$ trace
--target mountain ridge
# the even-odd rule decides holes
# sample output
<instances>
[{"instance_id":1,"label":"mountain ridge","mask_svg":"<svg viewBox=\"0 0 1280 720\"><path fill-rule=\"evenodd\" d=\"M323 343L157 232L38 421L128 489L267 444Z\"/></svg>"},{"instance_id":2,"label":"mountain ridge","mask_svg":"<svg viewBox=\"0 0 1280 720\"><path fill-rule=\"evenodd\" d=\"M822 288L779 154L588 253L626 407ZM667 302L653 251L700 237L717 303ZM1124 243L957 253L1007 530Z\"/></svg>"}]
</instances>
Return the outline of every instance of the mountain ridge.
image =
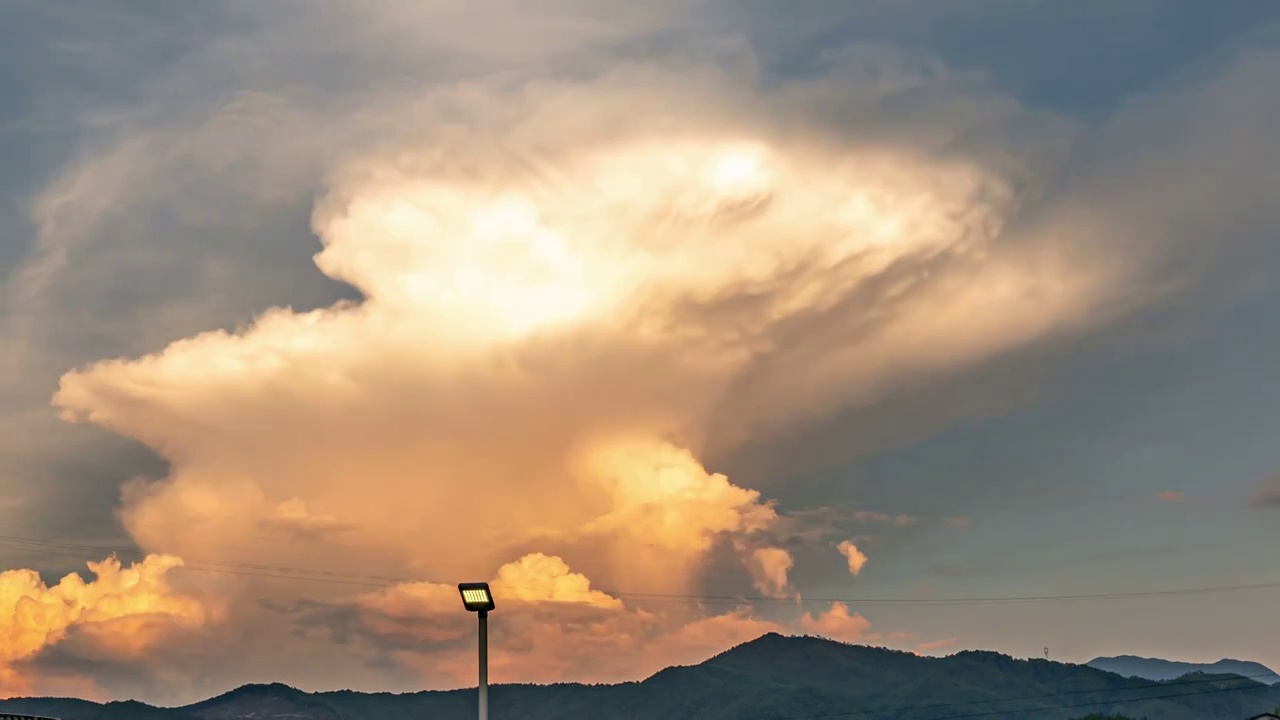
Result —
<instances>
[{"instance_id":1,"label":"mountain ridge","mask_svg":"<svg viewBox=\"0 0 1280 720\"><path fill-rule=\"evenodd\" d=\"M902 651L848 644L809 636L784 636L771 632L693 665L668 667L643 680L616 684L495 685L490 688L491 717L495 720L598 720L601 716L619 720L784 720L841 715L869 720L940 720L958 715L1027 720L1071 720L1097 713L1174 720L1242 720L1280 706L1280 690L1235 675L1199 675L1175 682L1131 679L1101 669L1039 659L1018 659L991 651L964 651L945 657L925 657ZM397 694L337 690L311 693L279 683L254 683L184 706L164 709L135 702L98 704L76 699L28 698L0 701L0 712L19 712L78 720L291 720L461 720L476 716L476 690L425 691Z\"/></svg>"},{"instance_id":2,"label":"mountain ridge","mask_svg":"<svg viewBox=\"0 0 1280 720\"><path fill-rule=\"evenodd\" d=\"M1280 683L1280 674L1261 663L1224 658L1213 663L1193 663L1128 655L1095 658L1084 665L1130 677L1138 677L1154 681L1171 680L1193 673L1222 674L1231 674L1256 680L1269 685Z\"/></svg>"}]
</instances>

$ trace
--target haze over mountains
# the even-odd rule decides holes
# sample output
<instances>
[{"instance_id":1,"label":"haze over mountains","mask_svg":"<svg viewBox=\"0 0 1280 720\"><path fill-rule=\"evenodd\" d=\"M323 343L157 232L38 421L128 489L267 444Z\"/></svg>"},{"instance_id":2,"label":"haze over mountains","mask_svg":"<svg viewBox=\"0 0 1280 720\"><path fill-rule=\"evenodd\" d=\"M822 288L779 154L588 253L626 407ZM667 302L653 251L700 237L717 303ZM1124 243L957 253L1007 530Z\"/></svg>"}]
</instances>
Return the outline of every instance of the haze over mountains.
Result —
<instances>
[{"instance_id":1,"label":"haze over mountains","mask_svg":"<svg viewBox=\"0 0 1280 720\"><path fill-rule=\"evenodd\" d=\"M1037 660L1020 660L993 652L967 651L944 658L924 657L905 652L845 644L812 637L786 637L771 633L693 666L668 668L641 682L592 686L577 684L497 686L491 689L491 716L496 720L579 720L620 719L781 720L823 717L845 717L872 720L948 720L959 717L986 717L1016 720L1066 720L1099 713L1167 720L1242 720L1280 706L1280 686L1272 687L1233 675L1195 675L1164 682L1125 677L1092 667ZM404 694L339 692L309 693L276 684L245 686L215 698L181 708L157 708L133 702L100 704L70 699L19 699L0 702L0 712L21 712L78 720L228 720L288 718L295 720L465 720L476 716L475 689Z\"/></svg>"},{"instance_id":2,"label":"haze over mountains","mask_svg":"<svg viewBox=\"0 0 1280 720\"><path fill-rule=\"evenodd\" d=\"M1280 675L1273 670L1259 663L1229 659L1223 659L1211 664L1201 664L1171 661L1153 658L1145 658L1125 655L1114 657L1100 657L1089 662L1088 666L1114 673L1127 677L1137 677L1152 680L1171 680L1190 673L1198 672L1210 674L1231 674L1253 679L1266 684L1280 683Z\"/></svg>"}]
</instances>

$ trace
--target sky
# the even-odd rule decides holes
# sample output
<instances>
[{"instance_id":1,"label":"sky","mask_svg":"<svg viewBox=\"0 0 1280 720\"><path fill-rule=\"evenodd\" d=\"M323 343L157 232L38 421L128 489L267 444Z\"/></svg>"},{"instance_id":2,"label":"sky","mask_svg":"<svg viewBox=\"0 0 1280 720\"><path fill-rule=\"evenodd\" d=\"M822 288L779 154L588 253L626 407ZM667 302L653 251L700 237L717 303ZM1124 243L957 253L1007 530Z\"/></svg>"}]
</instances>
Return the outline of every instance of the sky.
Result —
<instances>
[{"instance_id":1,"label":"sky","mask_svg":"<svg viewBox=\"0 0 1280 720\"><path fill-rule=\"evenodd\" d=\"M247 682L281 681L306 689L414 690L474 684L474 619L461 609L456 582L492 582L491 680L618 682L705 658L771 630L941 655L969 647L1074 662L1120 653L1209 662L1228 656L1280 667L1273 636L1280 581L1280 402L1280 132L1280 5L1242 0L1134 2L737 0L369 0L0 2L0 693L188 703Z\"/></svg>"}]
</instances>

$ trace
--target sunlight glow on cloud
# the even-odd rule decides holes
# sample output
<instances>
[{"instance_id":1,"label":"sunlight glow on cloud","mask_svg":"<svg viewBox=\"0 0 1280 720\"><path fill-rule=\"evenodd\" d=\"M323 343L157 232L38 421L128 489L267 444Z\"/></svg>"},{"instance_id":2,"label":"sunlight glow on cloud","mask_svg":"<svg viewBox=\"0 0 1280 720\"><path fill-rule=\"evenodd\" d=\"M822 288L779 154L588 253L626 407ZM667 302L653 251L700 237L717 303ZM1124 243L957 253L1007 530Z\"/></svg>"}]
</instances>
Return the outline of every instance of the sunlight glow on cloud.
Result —
<instances>
[{"instance_id":1,"label":"sunlight glow on cloud","mask_svg":"<svg viewBox=\"0 0 1280 720\"><path fill-rule=\"evenodd\" d=\"M47 586L33 570L12 570L0 573L0 696L10 696L31 691L31 687L12 667L14 663L34 657L43 650L62 641L73 631L84 641L113 654L124 656L136 656L148 650L175 628L199 627L209 619L206 609L195 599L175 593L168 585L166 574L183 563L176 557L154 555L124 568L116 558L87 564L96 579L86 583L79 574L69 574L53 587Z\"/></svg>"},{"instance_id":2,"label":"sunlight glow on cloud","mask_svg":"<svg viewBox=\"0 0 1280 720\"><path fill-rule=\"evenodd\" d=\"M772 548L758 548L752 553L748 563L757 590L767 597L786 597L789 582L788 575L795 562L785 549Z\"/></svg>"},{"instance_id":3,"label":"sunlight glow on cloud","mask_svg":"<svg viewBox=\"0 0 1280 720\"><path fill-rule=\"evenodd\" d=\"M666 137L619 136L585 149L569 145L553 166L557 183L541 187L497 163L478 176L428 162L436 147L400 148L396 157L363 157L318 204L313 223L325 247L315 260L321 270L362 290L365 301L306 313L272 309L243 331L205 333L138 360L112 360L66 375L56 399L68 418L100 424L150 445L174 464L168 481L128 487L122 519L144 549L194 556L216 540L257 543L265 562L281 563L301 547L400 560L422 578L451 578L498 572L498 583L515 599L548 591L607 600L557 563L571 562L608 587L637 587L656 592L689 592L715 543L731 538L754 585L768 596L784 596L793 560L785 550L762 544L778 513L759 495L703 468L696 455L718 424L717 406L733 410L740 430L828 411L917 372L931 372L1015 345L1084 311L1086 294L1066 267L1038 270L1018 256L992 257L986 247L1010 198L998 176L976 164L935 163L887 148L848 148L842 156L764 137L727 142L711 126ZM880 285L842 330L801 358L787 359L782 330L840 310ZM740 373L772 355L785 360L744 394L723 394ZM861 617L818 619L846 637ZM1035 307L1004 302L1034 286L1042 288ZM842 545L855 575L866 557ZM967 273L936 271L947 257ZM955 315L938 313L938 292ZM403 167L406 151L422 159Z\"/></svg>"},{"instance_id":4,"label":"sunlight glow on cloud","mask_svg":"<svg viewBox=\"0 0 1280 720\"><path fill-rule=\"evenodd\" d=\"M961 641L956 636L935 641L921 643L915 647L915 652L918 654L930 653L951 648L957 645Z\"/></svg>"},{"instance_id":5,"label":"sunlight glow on cloud","mask_svg":"<svg viewBox=\"0 0 1280 720\"><path fill-rule=\"evenodd\" d=\"M779 514L763 496L703 467L698 455L713 437L746 442L781 426L866 402L902 383L964 366L1080 320L1091 306L1098 274L1045 255L993 245L1016 202L1010 180L976 160L932 159L890 144L838 143L721 126L721 113L693 108L676 129L595 126L578 142L548 117L448 148L424 133L389 149L343 156L313 214L320 270L361 290L364 300L305 313L273 308L239 332L207 332L140 359L105 361L65 376L55 402L73 421L89 421L145 443L173 463L168 480L126 488L122 520L147 551L198 557L209 544L253 543L263 564L288 565L290 553L328 551L345 563L390 562L429 580L492 575L510 598L588 598L597 612L617 602L586 583L672 594L694 590L716 546L735 547L743 575L767 596L786 596L793 557L766 539ZM445 607L447 593L431 584L402 586L363 604L383 613L377 627L400 627L410 607ZM542 102L583 123L612 98L572 84L548 88ZM835 607L804 627L846 638L864 634L866 619ZM647 78L654 103L685 96L685 81L658 73ZM636 634L676 620L656 610L627 614ZM503 138L540 151L525 158L487 152ZM538 678L547 665L507 664L511 679ZM497 114L504 97L494 89L475 112ZM840 547L856 575L866 558L848 543ZM450 638L452 632L428 623L426 636ZM469 152L492 159L481 167L463 162Z\"/></svg>"},{"instance_id":6,"label":"sunlight glow on cloud","mask_svg":"<svg viewBox=\"0 0 1280 720\"><path fill-rule=\"evenodd\" d=\"M567 677L591 677L603 681L619 681L653 673L673 661L696 662L726 647L784 627L753 616L747 608L682 621L624 605L622 601L591 588L586 576L571 571L561 558L533 554L499 568L491 586L502 603L502 621L491 626L494 647L489 658L495 682L555 682ZM401 661L461 686L472 679L468 660L474 652L471 624L457 622L457 587L430 583L401 584L362 596L349 606L358 617L352 648L357 652L393 652ZM314 628L332 627L333 622L322 609L303 619Z\"/></svg>"},{"instance_id":7,"label":"sunlight glow on cloud","mask_svg":"<svg viewBox=\"0 0 1280 720\"><path fill-rule=\"evenodd\" d=\"M867 556L851 541L843 541L838 546L839 552L846 558L849 570L852 575L857 576L865 566L868 560Z\"/></svg>"},{"instance_id":8,"label":"sunlight glow on cloud","mask_svg":"<svg viewBox=\"0 0 1280 720\"><path fill-rule=\"evenodd\" d=\"M872 623L858 613L851 612L846 603L833 603L829 609L817 614L807 613L800 619L800 625L806 632L842 642L855 643L867 641Z\"/></svg>"},{"instance_id":9,"label":"sunlight glow on cloud","mask_svg":"<svg viewBox=\"0 0 1280 720\"><path fill-rule=\"evenodd\" d=\"M725 474L722 460L807 425L1106 322L1157 293L1141 281L1156 241L1102 218L1089 195L1044 207L1035 204L1074 135L1074 123L1033 112L930 59L884 48L851 48L812 76L763 82L757 59L734 43L730 52L586 62L578 73L539 64L538 47L502 48L521 58L520 73L364 83L312 101L240 88L202 124L184 106L72 167L34 203L41 250L20 276L20 297L36 296L101 219L132 211L222 217L226 208L197 189L228 189L280 203L310 196L318 273L359 290L360 299L311 310L271 307L243 326L190 334L144 356L105 359L65 374L53 402L68 421L94 424L146 445L169 463L167 478L126 483L119 517L149 561L132 569L96 565L103 588L132 572L150 605L103 599L23 626L1 666L36 655L70 630L103 633L94 612L216 627L210 606L231 605L237 620L282 612L302 636L318 632L361 663L411 669L431 688L461 681L469 627L457 620L456 580L490 578L505 610L494 636L494 677L503 681L631 679L674 662L693 662L762 632L795 628L852 642L874 638L869 620L840 602L817 614L659 602L722 581L728 592L795 597L806 557L790 541L820 537L822 548L857 531L827 526L815 534L775 501L777 488ZM228 574L191 582L191 598L170 594L161 579L170 566L247 546L257 567L289 567L306 553L329 570L387 584L369 593L334 584L291 606L269 579ZM414 71L437 65L421 43L467 43L421 19L413 2L366 10L337 3L319 26L383 27L388 47L349 48L350 37L322 37L377 69L399 56ZM201 55L200 73L255 78L232 52L250 44L229 42ZM851 519L902 533L920 519L864 509ZM24 597L63 597L27 572L0 575ZM868 557L849 539L837 546L855 577ZM257 41L293 26L264 11ZM562 7L549 46L577 26ZM643 28L671 23L660 11L639 9ZM616 28L593 15L591 38L613 38ZM127 651L144 633L100 638ZM891 102L900 90L920 100L921 110ZM179 72L171 85L204 91ZM493 42L466 47L469 60ZM320 40L285 35L304 48Z\"/></svg>"}]
</instances>

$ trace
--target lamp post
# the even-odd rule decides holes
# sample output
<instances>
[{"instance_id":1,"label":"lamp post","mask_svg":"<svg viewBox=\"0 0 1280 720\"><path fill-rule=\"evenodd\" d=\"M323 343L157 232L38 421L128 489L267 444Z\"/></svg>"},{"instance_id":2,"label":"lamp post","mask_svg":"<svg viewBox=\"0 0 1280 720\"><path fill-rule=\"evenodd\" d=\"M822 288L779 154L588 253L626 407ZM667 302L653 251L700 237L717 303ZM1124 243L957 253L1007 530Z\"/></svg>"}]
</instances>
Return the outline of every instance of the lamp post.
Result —
<instances>
[{"instance_id":1,"label":"lamp post","mask_svg":"<svg viewBox=\"0 0 1280 720\"><path fill-rule=\"evenodd\" d=\"M487 643L487 614L496 607L488 583L478 583L460 583L458 587L466 610L478 613L478 647L479 671L478 694L479 720L488 720L488 674Z\"/></svg>"}]
</instances>

